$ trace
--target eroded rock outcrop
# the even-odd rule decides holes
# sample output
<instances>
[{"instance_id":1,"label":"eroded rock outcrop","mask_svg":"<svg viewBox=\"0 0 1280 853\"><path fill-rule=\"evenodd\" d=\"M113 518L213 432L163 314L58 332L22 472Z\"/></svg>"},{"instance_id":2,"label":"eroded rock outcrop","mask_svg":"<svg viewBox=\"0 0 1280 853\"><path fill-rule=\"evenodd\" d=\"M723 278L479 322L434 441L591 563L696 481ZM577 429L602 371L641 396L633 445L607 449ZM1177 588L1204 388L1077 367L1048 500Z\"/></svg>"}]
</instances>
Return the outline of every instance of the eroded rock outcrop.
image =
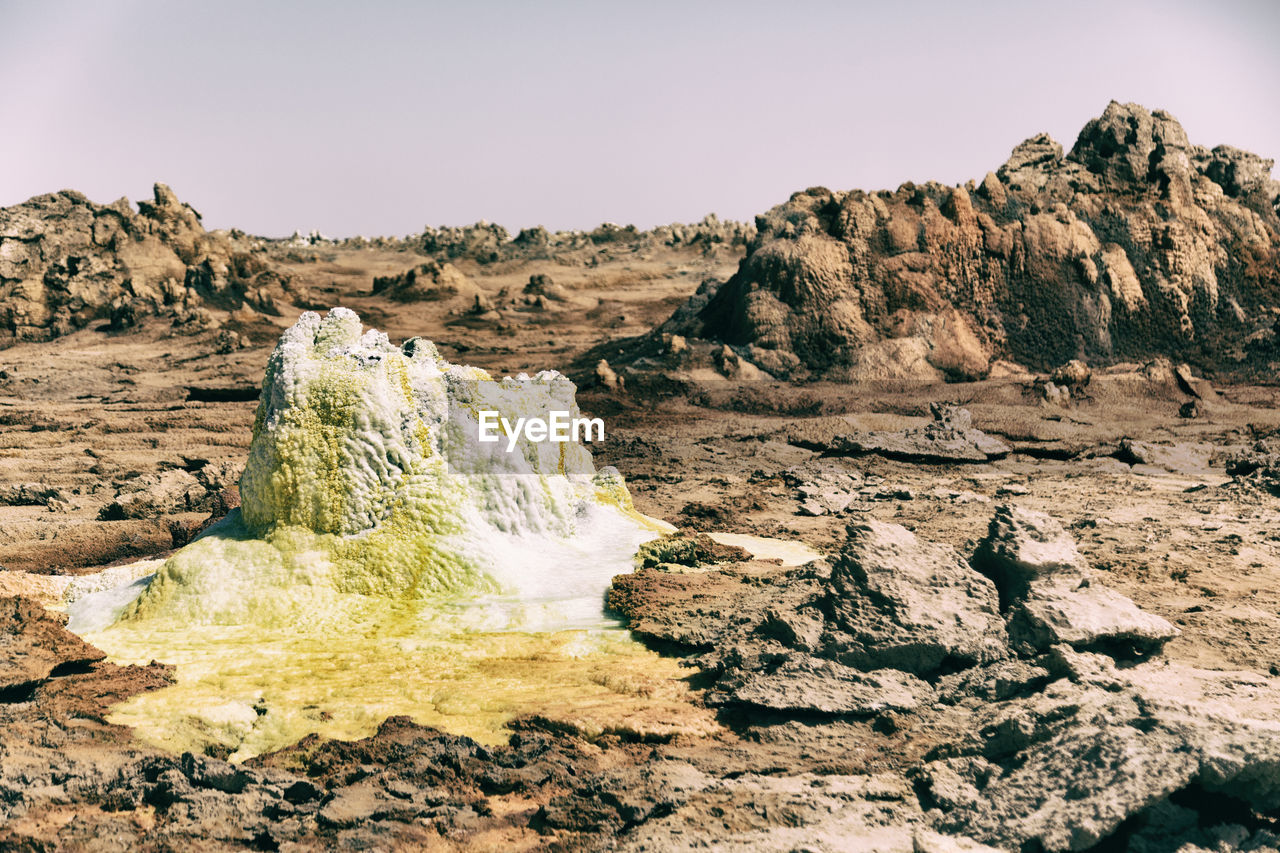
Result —
<instances>
[{"instance_id":1,"label":"eroded rock outcrop","mask_svg":"<svg viewBox=\"0 0 1280 853\"><path fill-rule=\"evenodd\" d=\"M392 299L403 302L444 300L460 297L473 298L480 293L479 288L451 264L429 260L401 274L373 279L373 293L385 295Z\"/></svg>"},{"instance_id":2,"label":"eroded rock outcrop","mask_svg":"<svg viewBox=\"0 0 1280 853\"><path fill-rule=\"evenodd\" d=\"M699 652L694 659L714 679L705 697L766 743L769 728L816 728L833 720L873 719L871 730L940 737L931 749L901 766L919 815L900 815L884 828L913 832L915 850L1162 851L1275 849L1274 815L1280 804L1280 686L1262 673L1205 671L1161 658L1159 649L1175 632L1172 626L1098 583L1070 536L1049 516L1013 507L1001 507L972 563L995 579L990 582L948 548L921 541L904 528L880 523L850 526L848 540L828 570L821 561L794 570L751 563L640 571L616 579L610 599L642 635ZM651 818L639 835L657 832L662 823ZM814 833L823 822L806 820L805 830Z\"/></svg>"},{"instance_id":3,"label":"eroded rock outcrop","mask_svg":"<svg viewBox=\"0 0 1280 853\"><path fill-rule=\"evenodd\" d=\"M894 192L806 190L757 218L758 233L738 271L725 285L700 294L659 331L726 342L774 376L820 376L833 379L964 378L983 376L998 356L1046 370L1076 357L1091 364L1163 354L1222 370L1265 368L1275 305L1280 304L1277 253L1280 248L1280 182L1271 179L1272 161L1223 145L1211 150L1191 144L1179 123L1165 112L1114 102L1084 128L1069 153L1044 133L1021 143L998 171L961 187L906 183Z\"/></svg>"},{"instance_id":4,"label":"eroded rock outcrop","mask_svg":"<svg viewBox=\"0 0 1280 853\"><path fill-rule=\"evenodd\" d=\"M235 308L247 304L269 313L280 313L275 302L286 298L287 279L272 271L260 258L240 250L225 232L206 232L196 211L180 201L166 185L156 183L152 200L139 202L136 212L125 198L106 206L93 203L77 191L66 191L35 197L24 203L0 210L0 345L12 340L44 340L68 333L99 320L108 320L113 328L126 328L149 314L170 313L179 325L203 329L213 322L203 307Z\"/></svg>"}]
</instances>

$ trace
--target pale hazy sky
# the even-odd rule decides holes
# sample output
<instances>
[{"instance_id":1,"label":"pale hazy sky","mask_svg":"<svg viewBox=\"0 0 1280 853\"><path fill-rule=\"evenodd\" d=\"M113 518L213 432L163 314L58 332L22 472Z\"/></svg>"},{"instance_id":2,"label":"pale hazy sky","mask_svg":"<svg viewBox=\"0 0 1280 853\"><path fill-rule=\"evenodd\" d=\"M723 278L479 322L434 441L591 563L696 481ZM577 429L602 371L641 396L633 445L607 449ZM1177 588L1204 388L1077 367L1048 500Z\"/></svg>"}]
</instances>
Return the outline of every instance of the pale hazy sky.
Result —
<instances>
[{"instance_id":1,"label":"pale hazy sky","mask_svg":"<svg viewBox=\"0 0 1280 853\"><path fill-rule=\"evenodd\" d=\"M893 188L906 180L958 183L996 168L1020 140L1045 130L1069 148L1081 126L1114 99L1168 109L1199 145L1229 144L1280 158L1280 3L1275 0L1022 2L625 2L309 3L27 2L0 1L0 206L62 188L76 188L97 201L146 197L153 181L163 181L204 214L205 224L275 236L315 228L333 236L410 233L427 224L465 224L484 218L507 226L590 227L604 220L643 225L700 219L707 212L746 220L806 186Z\"/></svg>"}]
</instances>

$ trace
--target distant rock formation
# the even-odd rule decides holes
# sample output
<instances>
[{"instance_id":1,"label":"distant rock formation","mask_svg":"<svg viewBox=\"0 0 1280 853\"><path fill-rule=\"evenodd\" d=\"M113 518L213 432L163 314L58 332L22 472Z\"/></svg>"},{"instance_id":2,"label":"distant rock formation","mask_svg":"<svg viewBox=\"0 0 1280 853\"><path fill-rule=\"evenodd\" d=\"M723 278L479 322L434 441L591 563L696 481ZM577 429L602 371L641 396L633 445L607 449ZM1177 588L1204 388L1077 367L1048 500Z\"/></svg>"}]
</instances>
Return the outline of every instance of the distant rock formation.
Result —
<instances>
[{"instance_id":1,"label":"distant rock formation","mask_svg":"<svg viewBox=\"0 0 1280 853\"><path fill-rule=\"evenodd\" d=\"M710 214L697 223L661 225L647 231L641 230L632 225L621 226L613 223L604 223L592 230L551 231L541 226L523 229L513 238L503 226L485 222L464 226L426 227L421 234L406 239L418 252L442 259L471 259L483 264L502 260L546 258L571 251L616 245L638 248L700 248L708 252L720 246L743 247L754 237L755 231L752 226L740 222L721 220L714 214Z\"/></svg>"},{"instance_id":2,"label":"distant rock formation","mask_svg":"<svg viewBox=\"0 0 1280 853\"><path fill-rule=\"evenodd\" d=\"M285 298L286 279L270 269L260 258L237 250L234 242L226 233L204 231L199 214L163 184L155 184L152 200L139 202L137 213L125 198L106 206L95 204L78 192L68 190L35 197L24 203L0 210L0 345L17 340L45 340L75 331L97 320L107 320L116 328L128 327L144 316L170 312L179 324L203 328L215 323L203 306L234 308L246 304L275 314L275 300Z\"/></svg>"},{"instance_id":3,"label":"distant rock formation","mask_svg":"<svg viewBox=\"0 0 1280 853\"><path fill-rule=\"evenodd\" d=\"M445 300L460 296L472 298L481 292L479 288L451 264L446 262L442 264L434 260L427 261L398 275L373 278L372 292L401 302Z\"/></svg>"},{"instance_id":4,"label":"distant rock formation","mask_svg":"<svg viewBox=\"0 0 1280 853\"><path fill-rule=\"evenodd\" d=\"M1269 176L1273 161L1230 147L1205 148L1190 144L1181 125L1165 112L1114 102L1084 127L1069 155L1045 133L1021 143L998 171L961 187L905 184L894 192L804 190L756 219L758 231L737 273L724 286L704 288L659 331L723 342L773 376L866 379L891 367L898 378L971 378L984 376L998 357L1045 370L1075 358L1094 364L1164 355L1218 370L1249 372L1280 356L1275 340L1280 310L1280 184Z\"/></svg>"}]
</instances>

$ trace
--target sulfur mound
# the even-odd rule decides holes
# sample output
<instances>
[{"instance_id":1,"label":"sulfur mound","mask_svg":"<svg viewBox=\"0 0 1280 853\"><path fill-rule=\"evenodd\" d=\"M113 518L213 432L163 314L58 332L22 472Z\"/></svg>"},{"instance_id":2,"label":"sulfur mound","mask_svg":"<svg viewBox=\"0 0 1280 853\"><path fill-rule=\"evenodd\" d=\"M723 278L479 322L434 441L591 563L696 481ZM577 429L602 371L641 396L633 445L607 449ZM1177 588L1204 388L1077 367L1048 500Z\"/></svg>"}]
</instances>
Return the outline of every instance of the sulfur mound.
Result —
<instances>
[{"instance_id":1,"label":"sulfur mound","mask_svg":"<svg viewBox=\"0 0 1280 853\"><path fill-rule=\"evenodd\" d=\"M415 338L396 348L381 331L364 332L358 315L337 307L324 318L307 312L282 337L268 364L247 464L240 482L242 508L168 560L138 599L122 613L126 623L176 619L185 624L275 625L310 622L343 624L370 609L369 600L411 602L461 594L508 593L537 601L567 589L583 589L583 600L561 604L573 618L592 619L610 575L594 580L580 554L589 548L603 566L611 555L625 568L639 545L656 533L655 523L635 513L621 478L614 469L595 470L582 444L520 441L508 452L507 442L477 442L479 412L492 409L510 420L562 410L578 417L573 385L554 371L496 381L480 369L447 363L431 343ZM73 626L95 628L115 617L103 601L88 600L73 610ZM588 575L573 577L575 564Z\"/></svg>"},{"instance_id":2,"label":"sulfur mound","mask_svg":"<svg viewBox=\"0 0 1280 853\"><path fill-rule=\"evenodd\" d=\"M418 721L488 740L503 740L502 727L517 713L545 714L571 707L574 725L593 732L609 727L648 732L704 725L684 710L674 668L626 638L604 611L604 592L613 576L630 570L638 547L668 527L635 512L621 476L613 468L594 469L589 452L576 442L532 442L518 429L516 441L478 442L480 412L493 411L509 421L563 411L577 418L573 384L556 372L496 380L480 369L451 364L421 338L394 347L380 331L364 331L356 313L336 307L325 318L307 312L282 337L268 363L246 468L240 481L242 506L163 563L154 575L71 600L69 626L120 662L162 660L177 667L175 685L115 707L111 721L134 727L142 739L178 752L203 750L240 759L289 744L312 732L343 738L368 736L385 717L405 713ZM636 687L618 689L602 674L607 666Z\"/></svg>"}]
</instances>

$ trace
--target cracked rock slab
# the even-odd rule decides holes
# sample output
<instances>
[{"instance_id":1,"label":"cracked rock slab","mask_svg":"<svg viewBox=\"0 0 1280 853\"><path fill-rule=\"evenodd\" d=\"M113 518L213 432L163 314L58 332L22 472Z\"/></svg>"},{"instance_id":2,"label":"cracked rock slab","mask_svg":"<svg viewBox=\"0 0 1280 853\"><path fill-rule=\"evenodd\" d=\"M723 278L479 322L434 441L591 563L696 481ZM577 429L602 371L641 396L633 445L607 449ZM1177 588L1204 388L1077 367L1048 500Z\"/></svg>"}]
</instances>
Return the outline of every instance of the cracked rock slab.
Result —
<instances>
[{"instance_id":1,"label":"cracked rock slab","mask_svg":"<svg viewBox=\"0 0 1280 853\"><path fill-rule=\"evenodd\" d=\"M1125 820L1182 796L1226 798L1244 812L1274 810L1280 803L1280 691L1264 679L1151 663L1132 670L1084 671L1076 666L1078 682L1061 680L1034 696L982 711L969 741L955 750L961 754L928 762L917 774L917 782L942 812L936 828L1009 849L1042 849L1051 853L1088 850L1115 833ZM1190 690L1170 689L1173 685L1196 687ZM1198 689L1206 702L1193 701ZM1224 697L1239 693L1239 703Z\"/></svg>"},{"instance_id":2,"label":"cracked rock slab","mask_svg":"<svg viewBox=\"0 0 1280 853\"><path fill-rule=\"evenodd\" d=\"M782 664L764 671L731 672L716 685L716 692L707 700L719 704L741 704L779 711L798 711L830 714L873 715L888 711L911 711L934 700L933 691L925 682L907 673L891 669L863 672L835 662L796 654L786 659Z\"/></svg>"},{"instance_id":3,"label":"cracked rock slab","mask_svg":"<svg viewBox=\"0 0 1280 853\"><path fill-rule=\"evenodd\" d=\"M858 455L872 453L891 458L917 462L986 462L1006 457L1012 449L1003 442L973 427L970 411L950 405L931 404L932 422L922 427L891 433L856 433L838 437L832 442L830 451L838 455Z\"/></svg>"}]
</instances>

